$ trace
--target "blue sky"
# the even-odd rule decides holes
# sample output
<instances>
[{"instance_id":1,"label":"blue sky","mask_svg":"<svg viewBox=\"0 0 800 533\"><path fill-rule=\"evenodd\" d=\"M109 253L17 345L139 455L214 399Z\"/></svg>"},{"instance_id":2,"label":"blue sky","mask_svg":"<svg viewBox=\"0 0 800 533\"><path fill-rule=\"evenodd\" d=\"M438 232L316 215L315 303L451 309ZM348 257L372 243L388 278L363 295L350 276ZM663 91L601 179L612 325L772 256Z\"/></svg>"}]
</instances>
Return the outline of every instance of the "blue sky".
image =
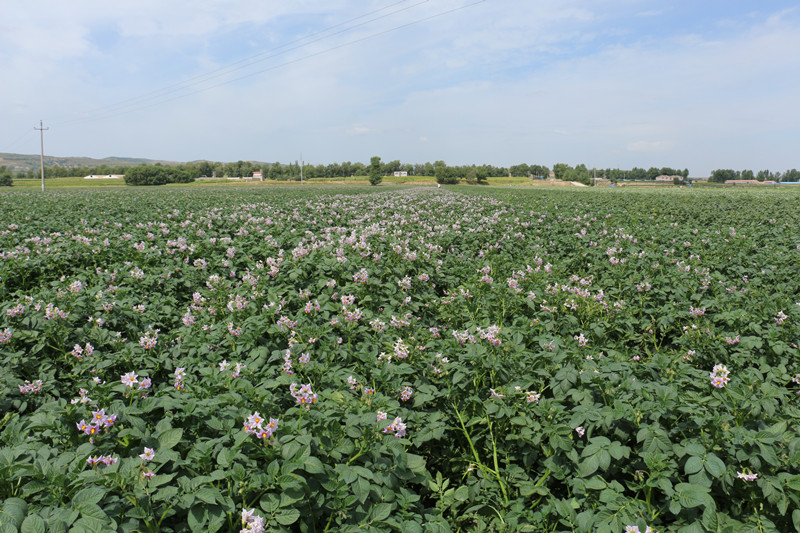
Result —
<instances>
[{"instance_id":1,"label":"blue sky","mask_svg":"<svg viewBox=\"0 0 800 533\"><path fill-rule=\"evenodd\" d=\"M121 156L186 161L198 159L292 161L303 155L305 162L366 161L373 155L409 163L442 160L451 164L584 163L590 167L677 166L701 177L716 168L787 170L800 164L800 2L601 0L484 0L413 0L177 1L75 1L6 2L0 20L0 152L39 153L39 139L32 127L45 120L45 153L60 156Z\"/></svg>"}]
</instances>

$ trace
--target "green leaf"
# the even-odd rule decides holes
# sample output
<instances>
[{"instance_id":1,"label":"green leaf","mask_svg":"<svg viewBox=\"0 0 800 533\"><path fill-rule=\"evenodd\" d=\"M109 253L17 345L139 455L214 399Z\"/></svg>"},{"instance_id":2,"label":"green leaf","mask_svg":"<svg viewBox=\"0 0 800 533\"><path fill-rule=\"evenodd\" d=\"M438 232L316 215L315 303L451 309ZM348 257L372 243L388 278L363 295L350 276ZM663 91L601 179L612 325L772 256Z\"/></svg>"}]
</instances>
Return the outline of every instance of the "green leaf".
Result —
<instances>
[{"instance_id":1,"label":"green leaf","mask_svg":"<svg viewBox=\"0 0 800 533\"><path fill-rule=\"evenodd\" d=\"M222 495L218 488L210 487L202 487L195 492L195 496L200 500L206 503L214 505Z\"/></svg>"},{"instance_id":2,"label":"green leaf","mask_svg":"<svg viewBox=\"0 0 800 533\"><path fill-rule=\"evenodd\" d=\"M372 521L382 521L390 516L393 508L392 504L386 503L381 503L374 505L370 513Z\"/></svg>"},{"instance_id":3,"label":"green leaf","mask_svg":"<svg viewBox=\"0 0 800 533\"><path fill-rule=\"evenodd\" d=\"M157 439L159 443L159 449L170 449L177 445L181 440L183 433L183 429L179 428L167 429L169 430L164 431L158 435Z\"/></svg>"},{"instance_id":4,"label":"green leaf","mask_svg":"<svg viewBox=\"0 0 800 533\"><path fill-rule=\"evenodd\" d=\"M22 523L20 529L20 533L45 533L45 523L43 519L37 514L31 514L26 517Z\"/></svg>"},{"instance_id":5,"label":"green leaf","mask_svg":"<svg viewBox=\"0 0 800 533\"><path fill-rule=\"evenodd\" d=\"M697 456L691 456L687 461L684 467L684 470L687 475L694 474L701 471L703 468L703 462L701 457Z\"/></svg>"},{"instance_id":6,"label":"green leaf","mask_svg":"<svg viewBox=\"0 0 800 533\"><path fill-rule=\"evenodd\" d=\"M793 490L800 491L800 475L798 475L790 478L786 480L786 483L787 487Z\"/></svg>"},{"instance_id":7,"label":"green leaf","mask_svg":"<svg viewBox=\"0 0 800 533\"><path fill-rule=\"evenodd\" d=\"M608 485L605 480L604 480L599 476L595 476L585 481L585 485L587 489L596 490L600 490L605 489Z\"/></svg>"},{"instance_id":8,"label":"green leaf","mask_svg":"<svg viewBox=\"0 0 800 533\"><path fill-rule=\"evenodd\" d=\"M691 508L700 506L704 504L709 491L707 487L692 484L683 483L676 485L675 489L682 507L687 508Z\"/></svg>"},{"instance_id":9,"label":"green leaf","mask_svg":"<svg viewBox=\"0 0 800 533\"><path fill-rule=\"evenodd\" d=\"M83 489L76 493L72 498L72 502L73 506L79 509L86 504L96 504L100 502L106 493L106 489L98 486L91 486Z\"/></svg>"},{"instance_id":10,"label":"green leaf","mask_svg":"<svg viewBox=\"0 0 800 533\"><path fill-rule=\"evenodd\" d=\"M193 505L188 514L187 523L191 531L196 532L200 532L204 531L206 521L208 517L205 506Z\"/></svg>"},{"instance_id":11,"label":"green leaf","mask_svg":"<svg viewBox=\"0 0 800 533\"><path fill-rule=\"evenodd\" d=\"M425 460L422 456L414 454L408 453L407 456L407 466L410 471L417 473L425 473Z\"/></svg>"},{"instance_id":12,"label":"green leaf","mask_svg":"<svg viewBox=\"0 0 800 533\"><path fill-rule=\"evenodd\" d=\"M598 470L600 461L598 455L600 454L596 454L588 457L580 463L579 468L579 474L583 477L587 477L591 475Z\"/></svg>"},{"instance_id":13,"label":"green leaf","mask_svg":"<svg viewBox=\"0 0 800 533\"><path fill-rule=\"evenodd\" d=\"M15 528L19 528L22 523L27 512L28 507L26 502L19 498L8 498L3 504L2 509L0 509L0 523L4 523L11 522Z\"/></svg>"},{"instance_id":14,"label":"green leaf","mask_svg":"<svg viewBox=\"0 0 800 533\"><path fill-rule=\"evenodd\" d=\"M325 469L323 464L319 458L312 456L310 456L305 459L303 466L303 469L307 472L311 474L320 474L324 473Z\"/></svg>"},{"instance_id":15,"label":"green leaf","mask_svg":"<svg viewBox=\"0 0 800 533\"><path fill-rule=\"evenodd\" d=\"M279 513L275 517L279 524L287 526L293 524L299 519L300 515L300 511L296 509L292 508L293 509L281 509Z\"/></svg>"},{"instance_id":16,"label":"green leaf","mask_svg":"<svg viewBox=\"0 0 800 533\"><path fill-rule=\"evenodd\" d=\"M725 473L726 469L724 462L718 457L714 454L707 454L705 462L705 467L706 471L714 477L719 478Z\"/></svg>"}]
</instances>

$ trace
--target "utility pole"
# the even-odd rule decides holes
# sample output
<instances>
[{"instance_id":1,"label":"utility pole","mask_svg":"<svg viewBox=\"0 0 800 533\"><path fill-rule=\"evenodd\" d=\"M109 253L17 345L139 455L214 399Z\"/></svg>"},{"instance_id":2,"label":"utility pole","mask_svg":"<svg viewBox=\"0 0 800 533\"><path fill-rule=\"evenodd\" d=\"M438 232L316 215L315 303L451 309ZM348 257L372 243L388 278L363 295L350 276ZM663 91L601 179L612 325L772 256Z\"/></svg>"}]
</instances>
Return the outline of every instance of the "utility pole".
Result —
<instances>
[{"instance_id":1,"label":"utility pole","mask_svg":"<svg viewBox=\"0 0 800 533\"><path fill-rule=\"evenodd\" d=\"M46 191L45 190L45 181L43 159L44 152L43 147L43 131L50 129L48 128L43 128L42 120L40 120L40 125L38 128L36 127L33 128L40 131L41 145L41 154L40 158L41 172L41 176L42 192Z\"/></svg>"},{"instance_id":2,"label":"utility pole","mask_svg":"<svg viewBox=\"0 0 800 533\"><path fill-rule=\"evenodd\" d=\"M300 170L301 184L303 181L303 160L302 151L300 154L301 158L300 165Z\"/></svg>"}]
</instances>

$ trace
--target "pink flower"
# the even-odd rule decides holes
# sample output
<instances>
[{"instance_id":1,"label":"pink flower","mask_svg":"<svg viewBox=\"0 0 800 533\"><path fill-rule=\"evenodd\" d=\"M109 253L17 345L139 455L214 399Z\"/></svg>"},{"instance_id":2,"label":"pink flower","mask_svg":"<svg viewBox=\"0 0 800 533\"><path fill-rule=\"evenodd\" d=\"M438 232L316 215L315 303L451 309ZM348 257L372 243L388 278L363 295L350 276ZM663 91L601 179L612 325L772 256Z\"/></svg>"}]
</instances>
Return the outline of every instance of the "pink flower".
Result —
<instances>
[{"instance_id":1,"label":"pink flower","mask_svg":"<svg viewBox=\"0 0 800 533\"><path fill-rule=\"evenodd\" d=\"M144 453L139 455L143 462L147 462L153 460L155 456L154 450L150 448L146 447L144 447Z\"/></svg>"},{"instance_id":2,"label":"pink flower","mask_svg":"<svg viewBox=\"0 0 800 533\"><path fill-rule=\"evenodd\" d=\"M137 376L134 372L130 372L121 376L120 381L125 385L132 388L138 381Z\"/></svg>"},{"instance_id":3,"label":"pink flower","mask_svg":"<svg viewBox=\"0 0 800 533\"><path fill-rule=\"evenodd\" d=\"M726 384L730 381L728 377L729 371L726 366L720 364L716 364L713 368L711 373L709 374L711 383L715 388L724 388Z\"/></svg>"}]
</instances>

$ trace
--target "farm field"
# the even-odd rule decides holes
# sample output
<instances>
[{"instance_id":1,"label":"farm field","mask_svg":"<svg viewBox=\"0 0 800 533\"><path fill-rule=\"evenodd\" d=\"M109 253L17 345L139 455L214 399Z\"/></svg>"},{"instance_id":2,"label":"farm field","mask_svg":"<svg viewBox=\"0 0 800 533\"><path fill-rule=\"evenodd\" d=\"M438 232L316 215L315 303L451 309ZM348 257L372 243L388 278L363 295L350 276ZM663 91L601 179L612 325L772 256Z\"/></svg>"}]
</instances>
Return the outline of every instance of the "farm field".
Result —
<instances>
[{"instance_id":1,"label":"farm field","mask_svg":"<svg viewBox=\"0 0 800 533\"><path fill-rule=\"evenodd\" d=\"M431 531L786 532L800 528L800 190L363 187L193 187L0 191L0 532Z\"/></svg>"}]
</instances>

